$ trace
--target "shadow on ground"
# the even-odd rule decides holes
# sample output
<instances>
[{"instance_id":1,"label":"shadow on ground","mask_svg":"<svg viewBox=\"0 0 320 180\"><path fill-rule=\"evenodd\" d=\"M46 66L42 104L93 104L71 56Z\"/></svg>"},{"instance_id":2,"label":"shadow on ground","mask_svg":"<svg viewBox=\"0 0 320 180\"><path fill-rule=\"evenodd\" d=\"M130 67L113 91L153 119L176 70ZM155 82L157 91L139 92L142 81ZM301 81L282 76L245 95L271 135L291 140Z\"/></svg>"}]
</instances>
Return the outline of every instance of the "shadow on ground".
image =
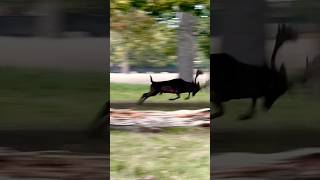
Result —
<instances>
[{"instance_id":1,"label":"shadow on ground","mask_svg":"<svg viewBox=\"0 0 320 180\"><path fill-rule=\"evenodd\" d=\"M34 131L0 131L0 147L7 147L15 149L21 151L32 151L55 150L61 150L75 152L84 153L88 153L107 154L107 148L106 144L109 143L108 138L94 138L89 136L87 132L79 131L48 131L36 130Z\"/></svg>"},{"instance_id":2,"label":"shadow on ground","mask_svg":"<svg viewBox=\"0 0 320 180\"><path fill-rule=\"evenodd\" d=\"M125 109L144 110L179 110L184 109L188 110L195 109L200 109L207 108L209 107L209 103L202 102L200 103L190 103L186 102L180 103L145 103L141 105L136 104L138 103L128 102L111 102L111 108L120 109Z\"/></svg>"},{"instance_id":3,"label":"shadow on ground","mask_svg":"<svg viewBox=\"0 0 320 180\"><path fill-rule=\"evenodd\" d=\"M211 153L236 152L241 152L264 153L271 153L285 151L293 149L311 147L320 147L320 141L316 140L320 138L320 134L318 131L306 130L293 130L289 131L281 130L257 131L251 130L249 131L234 131L216 132L211 135L211 146L212 150Z\"/></svg>"}]
</instances>

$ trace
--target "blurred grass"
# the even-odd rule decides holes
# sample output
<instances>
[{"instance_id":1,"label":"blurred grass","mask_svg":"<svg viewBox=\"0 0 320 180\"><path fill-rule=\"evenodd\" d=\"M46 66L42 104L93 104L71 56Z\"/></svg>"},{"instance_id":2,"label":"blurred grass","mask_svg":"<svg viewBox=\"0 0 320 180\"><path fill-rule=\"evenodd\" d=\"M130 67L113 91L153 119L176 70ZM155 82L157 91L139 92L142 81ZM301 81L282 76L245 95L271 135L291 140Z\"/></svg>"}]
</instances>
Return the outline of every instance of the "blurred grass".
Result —
<instances>
[{"instance_id":1,"label":"blurred grass","mask_svg":"<svg viewBox=\"0 0 320 180\"><path fill-rule=\"evenodd\" d=\"M142 95L144 93L148 92L150 88L150 85L137 85L118 83L110 83L110 97L111 103L115 103L115 102L119 103L130 102L137 102ZM191 98L188 100L184 100L185 97L187 97L188 93L181 94L181 98L174 101L170 101L167 99L172 98L177 96L174 94L165 94L154 96L149 98L144 102L149 103L149 102L160 103L169 103L171 102L172 104L177 103L209 103L210 95L210 93L205 91L206 90L200 90L194 97L190 96Z\"/></svg>"},{"instance_id":2,"label":"blurred grass","mask_svg":"<svg viewBox=\"0 0 320 180\"><path fill-rule=\"evenodd\" d=\"M39 130L52 129L56 130L67 129L79 130L80 129L88 128L88 124L92 122L96 114L100 109L106 98L106 93L107 85L104 73L55 70L51 69L25 68L0 67L0 80L1 84L0 93L0 130L25 130L29 129L33 130L37 129Z\"/></svg>"},{"instance_id":3,"label":"blurred grass","mask_svg":"<svg viewBox=\"0 0 320 180\"><path fill-rule=\"evenodd\" d=\"M110 131L110 145L111 179L121 179L132 180L148 176L152 176L156 179L165 179L169 180L180 179L188 179L193 180L210 178L210 130L201 128L169 128L158 134L114 131ZM148 92L150 87L149 85L138 85L115 83L111 83L110 89L111 107L116 108L129 108L143 110L170 110L189 109L209 107L209 101L210 97L208 92L201 91L195 96L188 100L183 100L188 94L182 94L181 99L174 101L169 101L168 99L177 96L174 94L164 94L152 97L146 100L143 105L136 105L136 103L143 93Z\"/></svg>"},{"instance_id":4,"label":"blurred grass","mask_svg":"<svg viewBox=\"0 0 320 180\"><path fill-rule=\"evenodd\" d=\"M173 128L161 133L137 133L131 132L111 131L110 138L110 171L112 179L125 179L127 180L141 178L148 176L152 176L156 179L164 179L168 180L183 179L194 180L210 178L210 133L209 129L191 128Z\"/></svg>"},{"instance_id":5,"label":"blurred grass","mask_svg":"<svg viewBox=\"0 0 320 180\"><path fill-rule=\"evenodd\" d=\"M222 131L257 130L320 130L320 114L319 110L320 103L320 99L317 94L315 89L311 90L309 87L297 86L286 94L279 98L268 112L264 111L262 107L262 99L259 100L257 104L256 114L254 118L246 121L238 121L237 119L239 115L246 112L249 108L250 104L250 100L236 100L225 103L225 114L223 117L213 120L214 126L216 132Z\"/></svg>"},{"instance_id":6,"label":"blurred grass","mask_svg":"<svg viewBox=\"0 0 320 180\"><path fill-rule=\"evenodd\" d=\"M319 147L320 142L316 140L320 138L320 110L319 112L320 103L319 88L313 86L316 86L317 82L311 82L308 84L302 85L298 85L292 89L286 94L278 99L269 112L265 112L261 107L262 100L258 100L256 114L252 119L244 121L237 120L239 115L247 111L250 105L250 100L236 100L225 103L225 116L212 120L211 119L212 134L211 141L215 147L212 152L244 152L267 153L281 152L298 148Z\"/></svg>"}]
</instances>

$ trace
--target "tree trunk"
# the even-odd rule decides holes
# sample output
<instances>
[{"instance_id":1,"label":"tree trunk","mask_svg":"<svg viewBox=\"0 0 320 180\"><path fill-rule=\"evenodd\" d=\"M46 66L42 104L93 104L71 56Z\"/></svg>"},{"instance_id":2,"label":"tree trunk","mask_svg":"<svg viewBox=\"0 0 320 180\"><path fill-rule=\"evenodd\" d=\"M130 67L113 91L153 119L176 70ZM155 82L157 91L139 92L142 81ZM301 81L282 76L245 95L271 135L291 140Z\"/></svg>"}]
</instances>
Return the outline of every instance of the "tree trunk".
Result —
<instances>
[{"instance_id":1,"label":"tree trunk","mask_svg":"<svg viewBox=\"0 0 320 180\"><path fill-rule=\"evenodd\" d=\"M216 22L216 26L212 28L213 31L217 30L216 27L220 27L218 29L223 37L222 48L223 51L232 55L242 62L245 63L259 66L265 64L265 42L264 21L265 23L264 10L265 4L264 0L225 0L221 2L223 6L223 11L221 15Z\"/></svg>"},{"instance_id":2,"label":"tree trunk","mask_svg":"<svg viewBox=\"0 0 320 180\"><path fill-rule=\"evenodd\" d=\"M195 24L195 19L192 14L184 12L179 13L181 21L178 36L178 50L177 55L178 67L179 77L187 81L192 81L193 77L193 61L195 58L196 53L195 43L196 45L194 34L193 36L193 31Z\"/></svg>"},{"instance_id":3,"label":"tree trunk","mask_svg":"<svg viewBox=\"0 0 320 180\"><path fill-rule=\"evenodd\" d=\"M129 73L130 68L129 61L128 52L126 52L122 63L121 64L121 73Z\"/></svg>"}]
</instances>

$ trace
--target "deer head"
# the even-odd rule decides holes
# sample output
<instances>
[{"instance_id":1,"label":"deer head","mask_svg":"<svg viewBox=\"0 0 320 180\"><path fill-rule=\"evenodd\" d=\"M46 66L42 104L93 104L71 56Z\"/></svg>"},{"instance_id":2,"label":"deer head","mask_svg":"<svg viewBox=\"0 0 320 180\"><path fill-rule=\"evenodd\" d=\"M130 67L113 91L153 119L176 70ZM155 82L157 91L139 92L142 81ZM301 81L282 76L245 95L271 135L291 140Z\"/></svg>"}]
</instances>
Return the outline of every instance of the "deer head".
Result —
<instances>
[{"instance_id":1,"label":"deer head","mask_svg":"<svg viewBox=\"0 0 320 180\"><path fill-rule=\"evenodd\" d=\"M278 26L278 30L277 33L274 47L271 58L271 72L268 87L266 90L265 100L264 102L264 106L267 110L271 108L275 101L288 90L289 86L286 69L284 64L282 63L279 70L276 67L275 63L276 55L280 47L287 41L291 40L295 40L297 39L297 35L293 30L293 29L283 24Z\"/></svg>"},{"instance_id":2,"label":"deer head","mask_svg":"<svg viewBox=\"0 0 320 180\"><path fill-rule=\"evenodd\" d=\"M201 83L197 82L197 78L200 74L204 74L203 73L201 70L197 70L195 78L193 84L194 82L195 87L194 88L194 92L193 90L192 96L195 96L200 89L201 89L200 84Z\"/></svg>"}]
</instances>

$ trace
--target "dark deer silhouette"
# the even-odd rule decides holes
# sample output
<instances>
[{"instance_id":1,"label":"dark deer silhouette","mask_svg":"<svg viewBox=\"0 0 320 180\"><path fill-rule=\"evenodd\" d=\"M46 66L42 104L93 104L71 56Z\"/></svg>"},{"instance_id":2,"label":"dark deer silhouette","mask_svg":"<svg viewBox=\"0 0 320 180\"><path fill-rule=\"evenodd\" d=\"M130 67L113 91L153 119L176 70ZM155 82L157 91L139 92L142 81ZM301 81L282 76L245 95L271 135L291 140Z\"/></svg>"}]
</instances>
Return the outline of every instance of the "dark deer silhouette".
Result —
<instances>
[{"instance_id":1,"label":"dark deer silhouette","mask_svg":"<svg viewBox=\"0 0 320 180\"><path fill-rule=\"evenodd\" d=\"M201 88L199 82L197 82L197 77L204 72L197 70L194 82L188 82L180 78L167 81L161 81L157 82L153 81L152 77L150 75L150 80L152 84L151 84L149 92L143 94L141 98L139 99L138 104L141 104L148 98L155 95L165 93L172 93L177 95L177 97L169 99L170 100L175 100L180 98L180 94L183 93L188 93L188 96L184 99L188 100L190 97L191 92L194 97Z\"/></svg>"},{"instance_id":2,"label":"dark deer silhouette","mask_svg":"<svg viewBox=\"0 0 320 180\"><path fill-rule=\"evenodd\" d=\"M296 39L297 36L292 29L284 25L279 25L275 43L271 58L271 65L269 68L267 65L259 66L250 65L242 63L230 55L225 53L213 54L210 55L212 76L210 84L211 84L211 97L210 101L213 105L213 110L217 110L210 115L212 119L222 116L224 112L222 103L233 99L252 98L252 103L249 111L238 118L241 120L250 119L254 114L257 99L263 97L264 99L263 107L267 110L269 110L277 99L287 91L289 87L289 82L288 84L286 69L283 63L281 65L279 70L276 69L275 64L276 55L280 47L287 41Z\"/></svg>"}]
</instances>

